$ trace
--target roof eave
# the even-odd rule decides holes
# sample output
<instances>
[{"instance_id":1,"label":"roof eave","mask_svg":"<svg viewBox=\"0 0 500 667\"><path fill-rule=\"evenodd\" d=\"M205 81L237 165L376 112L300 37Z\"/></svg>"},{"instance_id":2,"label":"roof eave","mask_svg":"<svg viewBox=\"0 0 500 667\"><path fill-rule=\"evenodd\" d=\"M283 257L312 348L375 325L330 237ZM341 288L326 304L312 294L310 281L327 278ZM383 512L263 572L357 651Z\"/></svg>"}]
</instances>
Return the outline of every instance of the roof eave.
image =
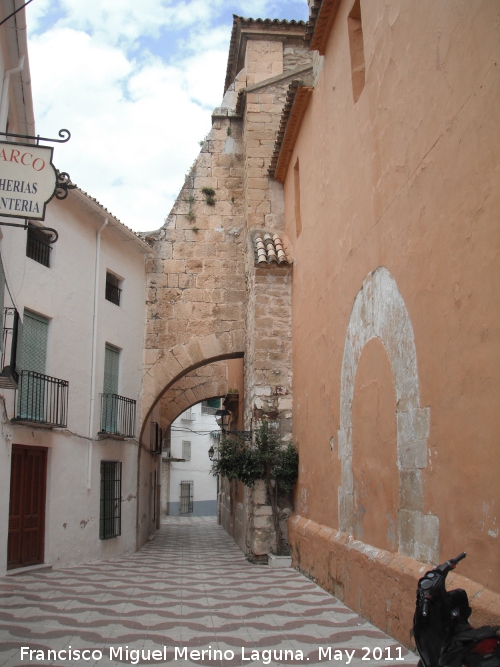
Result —
<instances>
[{"instance_id":1,"label":"roof eave","mask_svg":"<svg viewBox=\"0 0 500 667\"><path fill-rule=\"evenodd\" d=\"M103 218L107 218L109 223L126 237L131 240L144 252L155 254L157 254L155 250L146 242L142 239L132 230L125 225L96 200L78 187L69 191L69 196L76 198L79 202L84 204Z\"/></svg>"},{"instance_id":2,"label":"roof eave","mask_svg":"<svg viewBox=\"0 0 500 667\"><path fill-rule=\"evenodd\" d=\"M305 41L308 41L311 50L318 50L321 56L325 54L326 47L329 36L337 16L341 0L313 0L310 9L310 17L307 23Z\"/></svg>"},{"instance_id":3,"label":"roof eave","mask_svg":"<svg viewBox=\"0 0 500 667\"><path fill-rule=\"evenodd\" d=\"M303 120L314 90L313 86L305 85L303 81L296 80L291 82L287 95L287 99L282 114L276 142L268 171L269 175L281 183L285 182L290 162Z\"/></svg>"}]
</instances>

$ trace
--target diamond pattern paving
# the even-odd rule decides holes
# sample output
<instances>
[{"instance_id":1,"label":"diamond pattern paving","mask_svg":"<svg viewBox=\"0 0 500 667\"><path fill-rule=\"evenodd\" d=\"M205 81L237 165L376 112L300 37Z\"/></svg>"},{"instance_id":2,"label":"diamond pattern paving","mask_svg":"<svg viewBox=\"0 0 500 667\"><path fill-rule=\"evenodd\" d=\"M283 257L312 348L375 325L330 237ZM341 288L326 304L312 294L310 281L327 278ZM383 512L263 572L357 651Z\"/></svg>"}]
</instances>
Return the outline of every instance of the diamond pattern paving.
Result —
<instances>
[{"instance_id":1,"label":"diamond pattern paving","mask_svg":"<svg viewBox=\"0 0 500 667\"><path fill-rule=\"evenodd\" d=\"M250 564L223 529L211 518L182 518L167 518L153 541L134 554L123 558L45 572L41 571L0 579L0 667L19 665L95 665L100 667L129 664L221 665L228 667L293 664L298 665L332 664L370 667L384 663L396 666L414 667L418 662L415 656L293 569L277 570ZM69 661L69 646L74 651L91 650L85 660L74 653ZM21 661L22 646L40 653L25 654ZM49 651L67 651L55 655Z\"/></svg>"}]
</instances>

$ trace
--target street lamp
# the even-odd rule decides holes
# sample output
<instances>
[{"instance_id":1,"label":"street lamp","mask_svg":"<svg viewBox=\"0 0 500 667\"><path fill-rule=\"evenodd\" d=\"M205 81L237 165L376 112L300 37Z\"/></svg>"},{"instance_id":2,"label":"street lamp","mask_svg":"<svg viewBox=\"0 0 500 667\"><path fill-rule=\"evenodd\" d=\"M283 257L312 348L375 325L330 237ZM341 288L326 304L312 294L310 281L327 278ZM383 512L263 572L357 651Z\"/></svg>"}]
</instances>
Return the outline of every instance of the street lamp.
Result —
<instances>
[{"instance_id":1,"label":"street lamp","mask_svg":"<svg viewBox=\"0 0 500 667\"><path fill-rule=\"evenodd\" d=\"M230 413L227 409L223 409L221 410L217 410L215 414L215 417L218 425L221 426L221 430L224 431L225 427L229 426Z\"/></svg>"},{"instance_id":2,"label":"street lamp","mask_svg":"<svg viewBox=\"0 0 500 667\"><path fill-rule=\"evenodd\" d=\"M210 460L213 461L215 453L215 449L213 445L212 445L208 451L208 455Z\"/></svg>"}]
</instances>

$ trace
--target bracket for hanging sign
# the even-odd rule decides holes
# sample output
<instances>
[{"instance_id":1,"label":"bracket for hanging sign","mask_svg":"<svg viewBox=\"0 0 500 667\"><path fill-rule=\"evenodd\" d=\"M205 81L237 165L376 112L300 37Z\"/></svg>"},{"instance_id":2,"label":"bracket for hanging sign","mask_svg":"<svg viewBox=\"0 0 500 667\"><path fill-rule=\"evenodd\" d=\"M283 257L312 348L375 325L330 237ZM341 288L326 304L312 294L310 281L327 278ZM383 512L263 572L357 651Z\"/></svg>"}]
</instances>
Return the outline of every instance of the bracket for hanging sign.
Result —
<instances>
[{"instance_id":1,"label":"bracket for hanging sign","mask_svg":"<svg viewBox=\"0 0 500 667\"><path fill-rule=\"evenodd\" d=\"M44 141L54 143L66 143L71 138L71 134L69 130L65 129L61 129L58 134L61 139L55 139L42 137L39 135L34 136L32 135L21 135L12 133L4 132L0 132L0 135L8 137L27 139L36 141L37 145L38 145L40 141Z\"/></svg>"},{"instance_id":2,"label":"bracket for hanging sign","mask_svg":"<svg viewBox=\"0 0 500 667\"><path fill-rule=\"evenodd\" d=\"M0 221L0 226L8 226L21 228L27 230L30 228L35 229L39 231L43 231L47 232L52 235L52 238L47 238L46 242L49 244L55 243L58 239L58 232L54 228L46 227L41 227L37 225L32 225L26 220L24 224L13 223L9 223Z\"/></svg>"},{"instance_id":3,"label":"bracket for hanging sign","mask_svg":"<svg viewBox=\"0 0 500 667\"><path fill-rule=\"evenodd\" d=\"M59 132L59 139L53 139L39 136L23 135L5 132L0 132L6 138L35 140L36 144L25 144L8 141L0 141L0 216L44 221L45 217L46 206L53 197L62 200L66 198L70 189L76 188L67 172L59 172L52 163L53 147L40 145L40 141L65 143L72 137L68 130L62 128Z\"/></svg>"}]
</instances>

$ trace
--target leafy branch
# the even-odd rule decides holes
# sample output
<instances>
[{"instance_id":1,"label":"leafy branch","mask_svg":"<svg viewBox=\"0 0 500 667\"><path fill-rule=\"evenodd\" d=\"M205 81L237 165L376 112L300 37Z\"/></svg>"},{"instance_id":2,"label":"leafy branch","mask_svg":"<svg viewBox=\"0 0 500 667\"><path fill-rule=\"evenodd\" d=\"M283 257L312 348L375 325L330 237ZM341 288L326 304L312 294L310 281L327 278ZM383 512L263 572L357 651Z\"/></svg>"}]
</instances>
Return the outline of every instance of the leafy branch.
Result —
<instances>
[{"instance_id":1,"label":"leafy branch","mask_svg":"<svg viewBox=\"0 0 500 667\"><path fill-rule=\"evenodd\" d=\"M248 443L236 437L227 437L222 440L218 449L218 458L214 460L211 471L214 476L221 475L231 480L235 478L250 488L257 480L261 479L265 481L272 508L274 526L276 537L277 552L281 554L282 546L282 537L279 521L278 490L290 491L293 487L298 475L298 453L292 442L284 447L276 433L269 426L268 422L262 422L261 426L255 431L255 443Z\"/></svg>"}]
</instances>

